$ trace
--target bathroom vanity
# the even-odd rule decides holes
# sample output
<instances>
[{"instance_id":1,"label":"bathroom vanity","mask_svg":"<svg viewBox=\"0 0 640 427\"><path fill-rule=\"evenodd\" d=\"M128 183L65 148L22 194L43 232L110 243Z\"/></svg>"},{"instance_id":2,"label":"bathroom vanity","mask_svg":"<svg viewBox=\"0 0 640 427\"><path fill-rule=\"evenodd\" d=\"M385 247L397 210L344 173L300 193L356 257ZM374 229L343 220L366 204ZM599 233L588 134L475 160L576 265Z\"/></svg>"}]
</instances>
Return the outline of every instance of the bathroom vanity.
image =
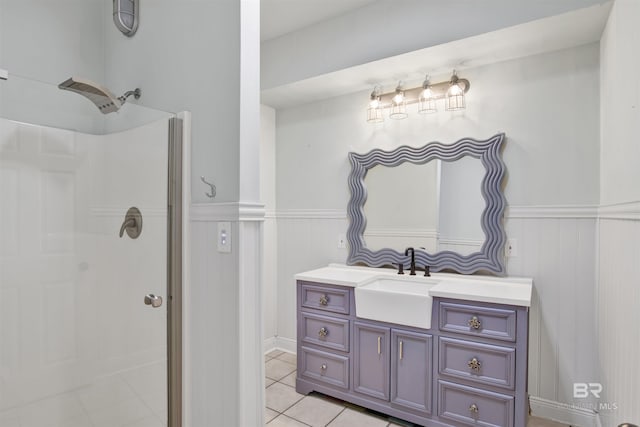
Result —
<instances>
[{"instance_id":1,"label":"bathroom vanity","mask_svg":"<svg viewBox=\"0 0 640 427\"><path fill-rule=\"evenodd\" d=\"M504 278L435 273L430 277L399 275L391 269L331 265L327 267L296 275L297 287L297 392L305 394L315 391L383 413L424 426L474 426L525 427L528 413L527 370L528 314L531 299L532 279Z\"/></svg>"}]
</instances>

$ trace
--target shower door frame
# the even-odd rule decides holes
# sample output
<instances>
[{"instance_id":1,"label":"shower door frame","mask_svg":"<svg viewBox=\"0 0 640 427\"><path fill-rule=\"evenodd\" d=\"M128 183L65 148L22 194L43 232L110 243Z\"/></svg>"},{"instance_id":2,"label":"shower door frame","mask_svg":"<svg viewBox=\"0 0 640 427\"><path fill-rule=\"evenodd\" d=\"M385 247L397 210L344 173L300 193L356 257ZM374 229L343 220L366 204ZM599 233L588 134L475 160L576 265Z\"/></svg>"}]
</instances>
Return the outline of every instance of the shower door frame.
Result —
<instances>
[{"instance_id":1,"label":"shower door frame","mask_svg":"<svg viewBox=\"0 0 640 427\"><path fill-rule=\"evenodd\" d=\"M168 152L167 239L167 383L168 412L167 427L182 427L182 386L183 382L182 367L182 332L183 272L183 175L183 122L181 118L174 117L169 119Z\"/></svg>"}]
</instances>

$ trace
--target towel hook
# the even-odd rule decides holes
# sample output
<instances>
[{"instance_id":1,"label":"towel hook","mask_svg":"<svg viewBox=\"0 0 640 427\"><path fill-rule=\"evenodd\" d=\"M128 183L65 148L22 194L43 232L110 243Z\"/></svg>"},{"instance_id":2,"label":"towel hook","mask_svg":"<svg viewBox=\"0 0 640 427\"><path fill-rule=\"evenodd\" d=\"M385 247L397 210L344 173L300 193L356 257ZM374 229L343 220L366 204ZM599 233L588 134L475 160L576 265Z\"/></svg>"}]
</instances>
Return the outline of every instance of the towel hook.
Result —
<instances>
[{"instance_id":1,"label":"towel hook","mask_svg":"<svg viewBox=\"0 0 640 427\"><path fill-rule=\"evenodd\" d=\"M210 192L205 192L205 195L209 197L210 198L215 198L216 196L216 186L213 184L207 181L206 181L204 176L200 176L201 181L205 184L209 186L211 190Z\"/></svg>"}]
</instances>

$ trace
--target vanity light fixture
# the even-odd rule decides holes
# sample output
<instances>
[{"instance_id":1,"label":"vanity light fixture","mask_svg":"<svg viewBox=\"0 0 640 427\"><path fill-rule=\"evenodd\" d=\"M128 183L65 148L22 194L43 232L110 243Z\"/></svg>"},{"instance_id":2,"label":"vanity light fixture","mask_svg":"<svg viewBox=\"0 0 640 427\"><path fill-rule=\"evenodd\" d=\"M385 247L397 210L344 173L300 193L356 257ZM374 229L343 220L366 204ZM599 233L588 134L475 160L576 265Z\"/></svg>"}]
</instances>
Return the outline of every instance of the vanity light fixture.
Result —
<instances>
[{"instance_id":1,"label":"vanity light fixture","mask_svg":"<svg viewBox=\"0 0 640 427\"><path fill-rule=\"evenodd\" d=\"M402 87L402 82L399 82L395 90L395 94L392 99L390 112L389 117L393 119L404 119L408 117L406 110L406 104L405 93Z\"/></svg>"},{"instance_id":2,"label":"vanity light fixture","mask_svg":"<svg viewBox=\"0 0 640 427\"><path fill-rule=\"evenodd\" d=\"M417 111L422 114L433 113L438 110L437 101L443 99L445 104L444 109L448 111L463 110L466 106L465 95L470 87L469 80L459 77L454 69L450 80L433 84L427 75L422 85L414 88L404 88L400 81L393 92L381 93L380 87L376 86L371 94L367 114L367 122L378 123L383 121L383 115L382 110L389 109L389 118L398 119L405 119L408 115L406 105L417 103L418 107Z\"/></svg>"},{"instance_id":3,"label":"vanity light fixture","mask_svg":"<svg viewBox=\"0 0 640 427\"><path fill-rule=\"evenodd\" d=\"M367 122L374 123L379 123L384 120L383 115L383 110L380 99L379 91L379 87L377 85L371 93L369 104L367 110Z\"/></svg>"}]
</instances>

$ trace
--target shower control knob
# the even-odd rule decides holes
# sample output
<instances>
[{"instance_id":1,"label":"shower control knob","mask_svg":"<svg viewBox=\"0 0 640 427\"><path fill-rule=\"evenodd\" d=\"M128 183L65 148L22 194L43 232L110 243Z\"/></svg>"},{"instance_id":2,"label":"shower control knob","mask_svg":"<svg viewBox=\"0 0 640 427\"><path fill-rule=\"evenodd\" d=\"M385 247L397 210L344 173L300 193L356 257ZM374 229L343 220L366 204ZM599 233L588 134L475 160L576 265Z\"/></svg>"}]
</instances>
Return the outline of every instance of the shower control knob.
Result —
<instances>
[{"instance_id":1,"label":"shower control knob","mask_svg":"<svg viewBox=\"0 0 640 427\"><path fill-rule=\"evenodd\" d=\"M157 308L161 306L163 301L162 302L162 297L158 296L156 296L153 294L148 294L144 297L144 301L145 305L150 305L154 308Z\"/></svg>"}]
</instances>

